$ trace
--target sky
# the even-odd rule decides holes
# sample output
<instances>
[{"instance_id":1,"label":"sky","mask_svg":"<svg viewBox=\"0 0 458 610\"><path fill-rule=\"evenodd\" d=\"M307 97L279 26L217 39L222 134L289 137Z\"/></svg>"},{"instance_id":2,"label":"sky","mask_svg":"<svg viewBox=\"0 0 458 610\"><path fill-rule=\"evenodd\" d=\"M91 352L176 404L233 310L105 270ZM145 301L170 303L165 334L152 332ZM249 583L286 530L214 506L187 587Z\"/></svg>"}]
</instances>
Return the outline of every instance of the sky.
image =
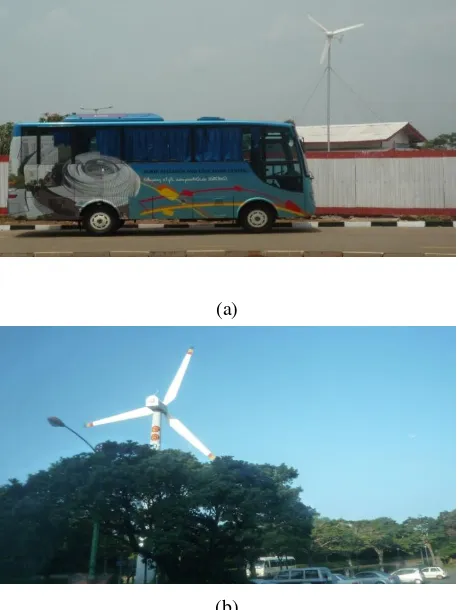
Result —
<instances>
[{"instance_id":1,"label":"sky","mask_svg":"<svg viewBox=\"0 0 458 610\"><path fill-rule=\"evenodd\" d=\"M456 129L456 0L230 0L171 0L161 3L144 0L129 0L127 5L119 0L20 0L0 0L0 80L8 94L1 99L0 122L35 120L44 112L77 113L81 107L113 106L114 112L155 112L171 120L213 116L251 120L285 120L293 117L299 125L320 125L326 122L325 81L314 91L325 67L319 64L325 35L307 19L307 12L331 30L363 22L365 27L346 34L343 43L334 45L333 66L340 78L333 78L332 124L409 121L428 138Z\"/></svg>"},{"instance_id":2,"label":"sky","mask_svg":"<svg viewBox=\"0 0 458 610\"><path fill-rule=\"evenodd\" d=\"M58 460L87 450L83 442L67 430L49 426L47 416L57 416L95 445L106 440L149 443L151 417L86 429L84 423L144 406L145 396L156 393L163 397L189 346L196 348L176 401L170 405L170 412L184 423L214 453L256 463L286 464L299 470L298 484L303 488L302 500L324 516L353 520L386 516L401 521L410 516L437 516L439 512L456 508L456 340L454 328L255 327L251 328L176 327L140 328L0 327L0 409L3 425L3 438L0 447L0 485L15 476L21 480ZM189 451L205 461L186 441L164 424L163 447Z\"/></svg>"}]
</instances>

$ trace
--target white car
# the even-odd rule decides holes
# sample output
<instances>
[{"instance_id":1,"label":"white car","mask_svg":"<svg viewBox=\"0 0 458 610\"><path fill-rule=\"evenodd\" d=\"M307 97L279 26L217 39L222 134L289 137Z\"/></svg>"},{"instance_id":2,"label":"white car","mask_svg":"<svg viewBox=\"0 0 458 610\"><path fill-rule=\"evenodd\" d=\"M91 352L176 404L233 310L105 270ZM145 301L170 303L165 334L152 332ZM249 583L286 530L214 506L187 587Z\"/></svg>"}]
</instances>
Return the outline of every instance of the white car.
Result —
<instances>
[{"instance_id":1,"label":"white car","mask_svg":"<svg viewBox=\"0 0 458 610\"><path fill-rule=\"evenodd\" d=\"M425 567L427 568L422 568L421 571L426 579L435 579L439 580L444 579L448 577L448 575L447 571L440 567Z\"/></svg>"},{"instance_id":2,"label":"white car","mask_svg":"<svg viewBox=\"0 0 458 610\"><path fill-rule=\"evenodd\" d=\"M402 568L392 573L392 576L396 576L400 579L401 583L420 584L424 584L425 578L422 572L419 568Z\"/></svg>"}]
</instances>

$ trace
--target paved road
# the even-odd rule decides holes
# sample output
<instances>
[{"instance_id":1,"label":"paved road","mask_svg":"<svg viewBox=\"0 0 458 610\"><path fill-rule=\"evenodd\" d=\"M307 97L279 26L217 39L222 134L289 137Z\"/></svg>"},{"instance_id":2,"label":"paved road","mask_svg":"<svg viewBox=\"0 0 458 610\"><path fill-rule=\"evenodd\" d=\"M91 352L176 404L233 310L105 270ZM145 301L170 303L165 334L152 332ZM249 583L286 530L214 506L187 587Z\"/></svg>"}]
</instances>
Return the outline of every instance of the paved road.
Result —
<instances>
[{"instance_id":1,"label":"paved road","mask_svg":"<svg viewBox=\"0 0 458 610\"><path fill-rule=\"evenodd\" d=\"M304 230L278 229L269 234L251 235L236 229L216 229L210 232L182 230L147 231L121 230L116 235L107 237L92 237L76 230L60 232L48 231L44 232L28 231L0 231L0 253L6 254L32 252L87 252L120 251L146 251L215 250L303 250L311 252L333 251L342 252L377 252L407 254L456 254L456 229L439 227L429 228L378 228L324 228Z\"/></svg>"}]
</instances>

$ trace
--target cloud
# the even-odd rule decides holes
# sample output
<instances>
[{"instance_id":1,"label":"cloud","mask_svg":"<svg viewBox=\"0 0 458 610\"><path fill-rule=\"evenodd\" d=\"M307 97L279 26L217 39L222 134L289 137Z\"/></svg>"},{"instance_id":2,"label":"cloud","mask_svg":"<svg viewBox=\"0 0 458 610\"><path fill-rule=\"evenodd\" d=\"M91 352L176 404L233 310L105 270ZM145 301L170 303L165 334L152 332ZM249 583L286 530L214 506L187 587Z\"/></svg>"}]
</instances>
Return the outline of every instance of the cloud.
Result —
<instances>
[{"instance_id":1,"label":"cloud","mask_svg":"<svg viewBox=\"0 0 458 610\"><path fill-rule=\"evenodd\" d=\"M294 38L301 36L305 36L305 29L303 20L296 18L292 16L284 14L280 16L276 16L270 26L265 33L265 38L273 42L277 42L283 40L291 41Z\"/></svg>"},{"instance_id":2,"label":"cloud","mask_svg":"<svg viewBox=\"0 0 458 610\"><path fill-rule=\"evenodd\" d=\"M24 24L20 31L21 35L28 38L32 36L39 36L44 43L48 39L62 38L67 39L69 34L82 30L82 23L72 14L68 8L54 8L39 19L34 20Z\"/></svg>"}]
</instances>

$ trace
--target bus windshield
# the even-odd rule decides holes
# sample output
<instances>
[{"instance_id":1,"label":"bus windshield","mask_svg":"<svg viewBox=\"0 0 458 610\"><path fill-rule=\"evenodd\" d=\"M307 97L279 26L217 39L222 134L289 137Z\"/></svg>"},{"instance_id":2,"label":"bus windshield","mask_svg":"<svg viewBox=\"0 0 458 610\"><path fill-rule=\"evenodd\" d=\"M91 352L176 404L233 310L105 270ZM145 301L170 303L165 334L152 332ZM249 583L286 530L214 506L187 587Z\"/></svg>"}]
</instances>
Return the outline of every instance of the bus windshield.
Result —
<instances>
[{"instance_id":1,"label":"bus windshield","mask_svg":"<svg viewBox=\"0 0 458 610\"><path fill-rule=\"evenodd\" d=\"M60 123L19 124L14 127L10 153L10 191L8 201L9 215L82 222L91 233L100 234L117 230L125 220L142 221L160 220L195 221L222 220L235 222L249 231L268 231L277 220L307 218L315 212L313 192L302 149L294 127L287 123L264 123L211 120L175 123L163 121L160 117L152 120L127 117L71 117ZM99 226L91 221L95 213L101 219L106 214L106 223Z\"/></svg>"}]
</instances>

